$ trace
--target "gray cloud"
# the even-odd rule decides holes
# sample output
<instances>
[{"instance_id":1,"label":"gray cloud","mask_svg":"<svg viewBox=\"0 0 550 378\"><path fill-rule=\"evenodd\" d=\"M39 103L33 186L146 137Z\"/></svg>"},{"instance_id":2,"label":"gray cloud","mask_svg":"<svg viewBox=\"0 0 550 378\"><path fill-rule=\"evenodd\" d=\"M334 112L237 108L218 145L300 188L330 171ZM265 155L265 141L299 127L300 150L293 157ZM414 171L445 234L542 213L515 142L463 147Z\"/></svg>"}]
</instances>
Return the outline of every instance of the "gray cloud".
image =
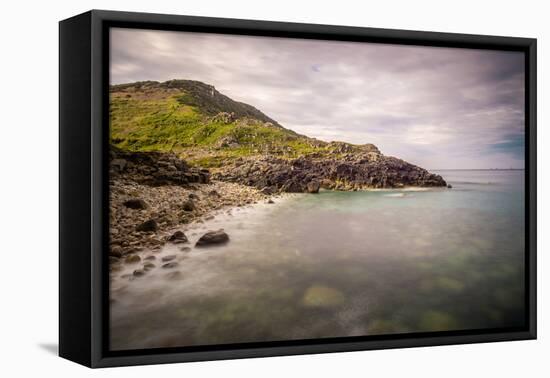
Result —
<instances>
[{"instance_id":1,"label":"gray cloud","mask_svg":"<svg viewBox=\"0 0 550 378\"><path fill-rule=\"evenodd\" d=\"M193 79L212 84L221 92L236 100L251 104L290 129L323 140L341 140L353 143L375 143L385 154L396 156L427 168L462 168L523 167L524 159L521 153L524 143L524 62L522 53L498 51L274 38L124 29L113 29L111 35L111 83L121 83L145 80Z\"/></svg>"}]
</instances>

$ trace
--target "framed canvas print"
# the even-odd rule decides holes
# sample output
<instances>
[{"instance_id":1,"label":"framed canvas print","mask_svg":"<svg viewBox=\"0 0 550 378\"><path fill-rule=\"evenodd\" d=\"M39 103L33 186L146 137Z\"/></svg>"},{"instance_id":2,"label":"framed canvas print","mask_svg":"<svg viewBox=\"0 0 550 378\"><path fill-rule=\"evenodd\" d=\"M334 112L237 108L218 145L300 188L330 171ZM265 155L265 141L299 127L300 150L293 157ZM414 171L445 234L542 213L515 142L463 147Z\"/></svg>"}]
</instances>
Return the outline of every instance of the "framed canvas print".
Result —
<instances>
[{"instance_id":1,"label":"framed canvas print","mask_svg":"<svg viewBox=\"0 0 550 378\"><path fill-rule=\"evenodd\" d=\"M91 367L127 365L529 339L536 338L536 40L532 39L101 11L92 11L60 22L60 356Z\"/></svg>"}]
</instances>

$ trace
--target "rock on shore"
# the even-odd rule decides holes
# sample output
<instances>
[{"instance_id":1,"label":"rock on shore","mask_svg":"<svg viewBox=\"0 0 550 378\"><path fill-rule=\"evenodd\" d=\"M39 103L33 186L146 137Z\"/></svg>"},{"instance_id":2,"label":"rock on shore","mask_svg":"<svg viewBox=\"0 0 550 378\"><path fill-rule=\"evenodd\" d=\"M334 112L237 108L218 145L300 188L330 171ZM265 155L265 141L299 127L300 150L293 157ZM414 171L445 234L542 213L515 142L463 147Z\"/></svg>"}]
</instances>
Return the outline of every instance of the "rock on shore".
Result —
<instances>
[{"instance_id":1,"label":"rock on shore","mask_svg":"<svg viewBox=\"0 0 550 378\"><path fill-rule=\"evenodd\" d=\"M144 248L157 249L165 243L184 244L189 241L182 231L173 232L175 228L206 218L214 211L230 207L241 206L267 200L269 196L255 188L236 183L210 181L210 173L206 170L190 168L184 161L172 154L150 153L133 153L114 151L111 156L110 201L110 256L114 259L131 256ZM134 261L134 256L125 261Z\"/></svg>"},{"instance_id":2,"label":"rock on shore","mask_svg":"<svg viewBox=\"0 0 550 378\"><path fill-rule=\"evenodd\" d=\"M279 192L303 192L316 193L320 187L327 189L340 190L353 190L377 188L399 188L408 186L425 187L443 187L447 185L443 178L424 169L397 158L382 155L374 145L369 145L362 151L357 151L357 145L354 151L347 153L342 153L333 158L325 157L305 156L294 159L285 159L271 156L240 158L217 171L212 177L220 180L234 182L256 187L266 193Z\"/></svg>"}]
</instances>

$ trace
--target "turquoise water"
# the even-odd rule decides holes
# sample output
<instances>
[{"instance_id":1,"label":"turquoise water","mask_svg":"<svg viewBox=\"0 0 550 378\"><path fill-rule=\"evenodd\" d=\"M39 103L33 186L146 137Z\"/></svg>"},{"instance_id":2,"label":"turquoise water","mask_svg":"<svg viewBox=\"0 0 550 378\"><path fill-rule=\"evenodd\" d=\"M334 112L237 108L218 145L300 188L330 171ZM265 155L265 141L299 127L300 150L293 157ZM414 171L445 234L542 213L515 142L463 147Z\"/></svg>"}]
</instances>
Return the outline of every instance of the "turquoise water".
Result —
<instances>
[{"instance_id":1,"label":"turquoise water","mask_svg":"<svg viewBox=\"0 0 550 378\"><path fill-rule=\"evenodd\" d=\"M418 191L322 192L318 195L298 195L276 199L273 205L261 204L220 214L215 219L185 231L193 242L206 230L224 228L232 240L225 246L181 252L174 246L168 246L156 256L177 254L179 277L167 277L166 269L158 268L138 279L117 278L112 282L111 349L128 349L298 339L522 326L524 313L524 171L439 171L454 188Z\"/></svg>"}]
</instances>

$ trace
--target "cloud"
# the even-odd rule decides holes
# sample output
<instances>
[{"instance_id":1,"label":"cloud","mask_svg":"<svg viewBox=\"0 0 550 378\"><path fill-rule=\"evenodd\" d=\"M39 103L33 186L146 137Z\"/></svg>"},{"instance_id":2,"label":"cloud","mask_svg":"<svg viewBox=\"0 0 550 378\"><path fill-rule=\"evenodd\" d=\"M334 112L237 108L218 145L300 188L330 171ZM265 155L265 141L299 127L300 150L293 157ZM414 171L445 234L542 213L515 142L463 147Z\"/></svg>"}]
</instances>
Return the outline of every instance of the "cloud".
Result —
<instances>
[{"instance_id":1,"label":"cloud","mask_svg":"<svg viewBox=\"0 0 550 378\"><path fill-rule=\"evenodd\" d=\"M121 83L145 80L193 79L212 84L221 92L236 100L253 105L288 128L303 134L325 140L341 140L357 144L374 143L386 154L396 156L427 168L503 168L524 166L524 58L522 53L500 51L310 40L126 29L111 30L111 83Z\"/></svg>"}]
</instances>

